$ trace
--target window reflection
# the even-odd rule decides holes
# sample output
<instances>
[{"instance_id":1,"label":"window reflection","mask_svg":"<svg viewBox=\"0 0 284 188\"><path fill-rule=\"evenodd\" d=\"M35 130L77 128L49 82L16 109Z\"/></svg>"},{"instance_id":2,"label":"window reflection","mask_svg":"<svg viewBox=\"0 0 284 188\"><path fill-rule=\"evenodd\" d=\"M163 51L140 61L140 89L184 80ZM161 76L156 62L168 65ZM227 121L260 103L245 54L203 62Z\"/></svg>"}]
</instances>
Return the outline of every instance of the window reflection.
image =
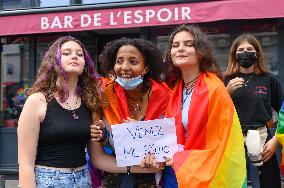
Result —
<instances>
[{"instance_id":1,"label":"window reflection","mask_svg":"<svg viewBox=\"0 0 284 188\"><path fill-rule=\"evenodd\" d=\"M21 0L2 0L2 8L5 9L15 9L22 8L22 5Z\"/></svg>"},{"instance_id":2,"label":"window reflection","mask_svg":"<svg viewBox=\"0 0 284 188\"><path fill-rule=\"evenodd\" d=\"M61 6L70 5L70 0L36 0L35 3L36 7L50 7Z\"/></svg>"},{"instance_id":3,"label":"window reflection","mask_svg":"<svg viewBox=\"0 0 284 188\"><path fill-rule=\"evenodd\" d=\"M92 4L105 3L118 2L133 1L138 1L136 0L82 0L82 3L85 4Z\"/></svg>"},{"instance_id":4,"label":"window reflection","mask_svg":"<svg viewBox=\"0 0 284 188\"><path fill-rule=\"evenodd\" d=\"M1 57L1 115L0 124L2 124L6 127L16 127L18 119L23 107L24 103L26 99L25 93L25 89L29 87L29 58L28 54L29 50L28 39L23 37L20 37L11 39L7 43L2 46L3 47Z\"/></svg>"},{"instance_id":5,"label":"window reflection","mask_svg":"<svg viewBox=\"0 0 284 188\"><path fill-rule=\"evenodd\" d=\"M266 62L270 70L270 72L274 74L274 75L278 75L279 74L278 59L278 47L277 32L263 32L261 33L252 33L259 41L261 45L264 52Z\"/></svg>"},{"instance_id":6,"label":"window reflection","mask_svg":"<svg viewBox=\"0 0 284 188\"><path fill-rule=\"evenodd\" d=\"M227 69L228 59L230 47L230 35L228 34L215 34L213 35L208 35L208 38L211 43L212 49L214 54L222 72L223 72Z\"/></svg>"}]
</instances>

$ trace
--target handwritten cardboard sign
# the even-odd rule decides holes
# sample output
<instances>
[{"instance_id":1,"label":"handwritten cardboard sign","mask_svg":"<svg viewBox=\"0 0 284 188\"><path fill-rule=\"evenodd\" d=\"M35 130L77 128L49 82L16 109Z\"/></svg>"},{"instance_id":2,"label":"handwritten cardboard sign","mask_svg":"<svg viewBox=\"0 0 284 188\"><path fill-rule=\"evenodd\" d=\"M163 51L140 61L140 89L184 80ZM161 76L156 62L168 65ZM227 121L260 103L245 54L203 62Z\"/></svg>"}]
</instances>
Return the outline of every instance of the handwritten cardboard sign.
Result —
<instances>
[{"instance_id":1,"label":"handwritten cardboard sign","mask_svg":"<svg viewBox=\"0 0 284 188\"><path fill-rule=\"evenodd\" d=\"M120 167L126 166L139 165L143 159L146 154L150 151L154 154L158 162L164 162L164 156L171 156L178 151L178 148L176 134L175 122L173 118L167 118L161 119L135 122L119 124L112 126L112 132L114 141L114 145L116 154L117 165Z\"/></svg>"}]
</instances>

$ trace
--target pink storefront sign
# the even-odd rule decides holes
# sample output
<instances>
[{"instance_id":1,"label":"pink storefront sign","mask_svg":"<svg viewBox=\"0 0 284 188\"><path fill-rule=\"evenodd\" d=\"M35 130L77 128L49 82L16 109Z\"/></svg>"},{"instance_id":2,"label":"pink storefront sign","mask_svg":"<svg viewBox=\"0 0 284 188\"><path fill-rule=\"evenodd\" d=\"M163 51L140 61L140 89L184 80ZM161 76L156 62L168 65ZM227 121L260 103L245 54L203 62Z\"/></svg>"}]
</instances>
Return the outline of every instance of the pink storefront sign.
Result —
<instances>
[{"instance_id":1,"label":"pink storefront sign","mask_svg":"<svg viewBox=\"0 0 284 188\"><path fill-rule=\"evenodd\" d=\"M107 29L136 27L181 24L207 22L222 20L247 19L272 18L279 18L284 17L284 13L283 9L284 5L284 0L228 0L224 1L212 1L196 3L173 4L150 6L109 9L104 9L83 11L61 12L57 13L9 16L4 16L0 17L0 36L4 36L22 34L60 32L81 31L88 30Z\"/></svg>"}]
</instances>

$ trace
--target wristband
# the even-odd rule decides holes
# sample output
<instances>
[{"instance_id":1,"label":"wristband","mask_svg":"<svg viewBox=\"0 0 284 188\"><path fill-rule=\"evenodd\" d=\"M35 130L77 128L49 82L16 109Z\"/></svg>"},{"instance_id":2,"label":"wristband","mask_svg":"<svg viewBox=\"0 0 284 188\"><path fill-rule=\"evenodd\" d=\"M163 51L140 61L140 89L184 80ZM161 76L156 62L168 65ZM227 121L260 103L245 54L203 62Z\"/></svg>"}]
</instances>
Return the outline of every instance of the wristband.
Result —
<instances>
[{"instance_id":1,"label":"wristband","mask_svg":"<svg viewBox=\"0 0 284 188\"><path fill-rule=\"evenodd\" d=\"M127 175L130 175L130 172L131 166L127 166Z\"/></svg>"}]
</instances>

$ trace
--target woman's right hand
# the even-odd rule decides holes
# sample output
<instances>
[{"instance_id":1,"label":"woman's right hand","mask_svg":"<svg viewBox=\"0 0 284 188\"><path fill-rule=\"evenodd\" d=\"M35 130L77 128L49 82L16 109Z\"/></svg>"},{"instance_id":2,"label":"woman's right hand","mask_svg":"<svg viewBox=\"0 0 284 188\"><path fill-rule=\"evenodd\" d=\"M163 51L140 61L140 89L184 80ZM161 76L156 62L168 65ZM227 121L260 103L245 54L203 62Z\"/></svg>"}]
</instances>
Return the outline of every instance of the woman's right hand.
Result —
<instances>
[{"instance_id":1,"label":"woman's right hand","mask_svg":"<svg viewBox=\"0 0 284 188\"><path fill-rule=\"evenodd\" d=\"M102 138L103 140L103 129L105 129L105 125L103 121L101 120L100 119L97 123L93 123L90 127L91 127L91 131L90 136L91 134L91 140L94 141L101 141Z\"/></svg>"},{"instance_id":2,"label":"woman's right hand","mask_svg":"<svg viewBox=\"0 0 284 188\"><path fill-rule=\"evenodd\" d=\"M164 157L165 161L165 165L168 166L169 166L173 167L174 163L174 162L172 157Z\"/></svg>"},{"instance_id":3,"label":"woman's right hand","mask_svg":"<svg viewBox=\"0 0 284 188\"><path fill-rule=\"evenodd\" d=\"M163 162L157 162L157 161L153 153L149 152L144 158L141 162L140 165L143 168L149 169L150 171L150 169L155 171L159 171L163 169L165 165Z\"/></svg>"},{"instance_id":4,"label":"woman's right hand","mask_svg":"<svg viewBox=\"0 0 284 188\"><path fill-rule=\"evenodd\" d=\"M231 94L237 89L243 86L244 84L244 79L242 78L237 77L229 81L229 84L228 82L226 89L227 87L228 92Z\"/></svg>"}]
</instances>

